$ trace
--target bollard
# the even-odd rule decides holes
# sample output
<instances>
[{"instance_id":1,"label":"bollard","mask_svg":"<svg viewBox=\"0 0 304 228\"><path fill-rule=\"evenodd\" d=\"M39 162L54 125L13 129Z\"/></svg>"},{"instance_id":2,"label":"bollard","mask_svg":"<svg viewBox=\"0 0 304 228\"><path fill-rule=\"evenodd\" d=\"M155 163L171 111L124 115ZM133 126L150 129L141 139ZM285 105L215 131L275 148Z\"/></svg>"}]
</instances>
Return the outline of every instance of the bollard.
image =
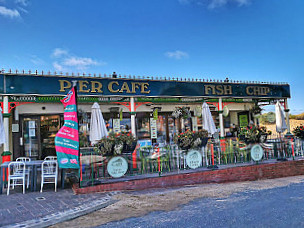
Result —
<instances>
[{"instance_id":1,"label":"bollard","mask_svg":"<svg viewBox=\"0 0 304 228\"><path fill-rule=\"evenodd\" d=\"M8 162L11 161L11 157L12 153L8 151L5 151L1 154L2 158L2 165L4 162ZM8 179L7 178L9 170L7 168L7 175L5 175L5 171L3 174L3 181L6 181L6 183ZM6 178L4 177L6 176Z\"/></svg>"}]
</instances>

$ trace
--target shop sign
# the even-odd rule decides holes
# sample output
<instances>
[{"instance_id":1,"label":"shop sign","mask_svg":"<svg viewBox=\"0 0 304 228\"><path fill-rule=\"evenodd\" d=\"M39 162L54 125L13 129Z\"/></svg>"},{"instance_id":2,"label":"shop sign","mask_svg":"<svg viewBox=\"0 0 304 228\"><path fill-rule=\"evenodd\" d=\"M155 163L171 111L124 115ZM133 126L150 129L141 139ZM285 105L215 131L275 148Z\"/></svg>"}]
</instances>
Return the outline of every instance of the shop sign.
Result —
<instances>
[{"instance_id":1,"label":"shop sign","mask_svg":"<svg viewBox=\"0 0 304 228\"><path fill-rule=\"evenodd\" d=\"M256 162L261 160L263 156L264 152L262 147L258 144L255 144L251 149L251 157L255 162L256 160Z\"/></svg>"},{"instance_id":2,"label":"shop sign","mask_svg":"<svg viewBox=\"0 0 304 228\"><path fill-rule=\"evenodd\" d=\"M229 115L229 109L226 105L223 109L223 116L226 117Z\"/></svg>"},{"instance_id":3,"label":"shop sign","mask_svg":"<svg viewBox=\"0 0 304 228\"><path fill-rule=\"evenodd\" d=\"M154 120L157 120L158 118L158 108L155 108L153 112L153 116Z\"/></svg>"},{"instance_id":4,"label":"shop sign","mask_svg":"<svg viewBox=\"0 0 304 228\"><path fill-rule=\"evenodd\" d=\"M125 175L128 169L128 164L125 158L121 157L122 156L118 156L110 159L107 166L107 171L111 177L116 178L117 178L121 177Z\"/></svg>"},{"instance_id":5,"label":"shop sign","mask_svg":"<svg viewBox=\"0 0 304 228\"><path fill-rule=\"evenodd\" d=\"M239 123L240 127L247 127L248 125L248 118L247 114L243 114L239 115Z\"/></svg>"},{"instance_id":6,"label":"shop sign","mask_svg":"<svg viewBox=\"0 0 304 228\"><path fill-rule=\"evenodd\" d=\"M5 75L6 79L6 94L17 95L17 94L28 95L51 95L53 96L66 94L72 87L73 81L77 81L78 95L93 96L130 96L155 97L156 103L158 98L165 97L188 97L181 99L185 102L198 102L202 98L197 98L189 101L183 99L190 99L192 97L226 97L249 98L255 97L268 98L290 98L290 89L289 85L259 84L232 83L212 82L169 81L161 80L125 79L109 78L77 77L57 76L11 75ZM4 75L0 73L0 94L4 94Z\"/></svg>"},{"instance_id":7,"label":"shop sign","mask_svg":"<svg viewBox=\"0 0 304 228\"><path fill-rule=\"evenodd\" d=\"M193 131L198 131L197 118L198 117L191 117L192 119L192 126L193 130L192 128Z\"/></svg>"},{"instance_id":8,"label":"shop sign","mask_svg":"<svg viewBox=\"0 0 304 228\"><path fill-rule=\"evenodd\" d=\"M29 137L36 137L36 133L35 135L36 130L34 128L30 128L29 131Z\"/></svg>"},{"instance_id":9,"label":"shop sign","mask_svg":"<svg viewBox=\"0 0 304 228\"><path fill-rule=\"evenodd\" d=\"M19 132L19 124L12 124L12 132L15 133Z\"/></svg>"},{"instance_id":10,"label":"shop sign","mask_svg":"<svg viewBox=\"0 0 304 228\"><path fill-rule=\"evenodd\" d=\"M151 135L151 139L156 139L157 137L157 122L154 118L150 118L150 123Z\"/></svg>"},{"instance_id":11,"label":"shop sign","mask_svg":"<svg viewBox=\"0 0 304 228\"><path fill-rule=\"evenodd\" d=\"M113 129L114 133L119 133L120 131L120 119L113 119Z\"/></svg>"},{"instance_id":12,"label":"shop sign","mask_svg":"<svg viewBox=\"0 0 304 228\"><path fill-rule=\"evenodd\" d=\"M186 158L186 162L189 168L190 167L191 169L195 169L199 167L202 163L202 157L199 151L195 150L191 150L187 153Z\"/></svg>"},{"instance_id":13,"label":"shop sign","mask_svg":"<svg viewBox=\"0 0 304 228\"><path fill-rule=\"evenodd\" d=\"M199 117L203 116L202 115L202 107L200 104L198 107L197 105L194 109L194 116Z\"/></svg>"}]
</instances>

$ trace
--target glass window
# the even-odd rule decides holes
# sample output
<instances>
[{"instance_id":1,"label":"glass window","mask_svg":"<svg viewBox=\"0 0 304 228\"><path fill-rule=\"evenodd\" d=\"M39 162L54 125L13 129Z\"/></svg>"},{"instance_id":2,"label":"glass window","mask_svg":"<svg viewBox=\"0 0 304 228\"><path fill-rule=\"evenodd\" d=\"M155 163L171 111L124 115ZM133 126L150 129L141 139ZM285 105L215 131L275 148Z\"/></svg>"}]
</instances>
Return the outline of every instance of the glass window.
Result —
<instances>
[{"instance_id":1,"label":"glass window","mask_svg":"<svg viewBox=\"0 0 304 228\"><path fill-rule=\"evenodd\" d=\"M162 143L166 142L166 116L164 115L158 115L157 124L157 143Z\"/></svg>"},{"instance_id":2,"label":"glass window","mask_svg":"<svg viewBox=\"0 0 304 228\"><path fill-rule=\"evenodd\" d=\"M137 124L137 135L138 139L150 139L150 113L138 113L136 114Z\"/></svg>"}]
</instances>

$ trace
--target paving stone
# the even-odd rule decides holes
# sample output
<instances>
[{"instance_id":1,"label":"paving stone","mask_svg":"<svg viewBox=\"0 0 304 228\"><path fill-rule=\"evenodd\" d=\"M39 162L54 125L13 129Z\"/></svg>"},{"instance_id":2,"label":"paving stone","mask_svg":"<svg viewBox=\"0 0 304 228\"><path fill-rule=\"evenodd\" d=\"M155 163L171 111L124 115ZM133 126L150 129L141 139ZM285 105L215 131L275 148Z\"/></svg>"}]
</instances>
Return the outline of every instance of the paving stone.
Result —
<instances>
[{"instance_id":1,"label":"paving stone","mask_svg":"<svg viewBox=\"0 0 304 228\"><path fill-rule=\"evenodd\" d=\"M63 189L65 190L58 189L58 192L48 191L42 193L38 192L27 192L23 194L15 189L11 192L9 196L5 194L0 195L1 208L0 211L0 227L4 226L11 227L44 227L60 222L97 210L113 202L110 195L107 193L98 193L83 195L75 195L71 189ZM37 200L38 197L44 197L46 200ZM112 194L117 194L120 192L115 192Z\"/></svg>"}]
</instances>

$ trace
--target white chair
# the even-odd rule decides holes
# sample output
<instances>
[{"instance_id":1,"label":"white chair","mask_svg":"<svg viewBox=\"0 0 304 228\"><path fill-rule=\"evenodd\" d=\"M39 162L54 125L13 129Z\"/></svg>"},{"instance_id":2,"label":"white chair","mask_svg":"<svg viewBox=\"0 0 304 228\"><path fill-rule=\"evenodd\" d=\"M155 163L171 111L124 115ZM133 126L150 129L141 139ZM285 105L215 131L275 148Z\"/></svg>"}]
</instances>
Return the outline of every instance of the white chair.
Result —
<instances>
[{"instance_id":1,"label":"white chair","mask_svg":"<svg viewBox=\"0 0 304 228\"><path fill-rule=\"evenodd\" d=\"M7 195L9 195L10 185L11 180L13 180L13 184L12 185L14 190L14 186L17 185L22 185L23 187L23 195L25 192L25 185L26 171L26 167L24 162L10 162L8 166L8 180ZM18 183L18 180L22 180L22 184Z\"/></svg>"},{"instance_id":2,"label":"white chair","mask_svg":"<svg viewBox=\"0 0 304 228\"><path fill-rule=\"evenodd\" d=\"M31 158L27 157L19 157L15 160L19 162L24 162L24 163L32 161L31 160ZM27 178L27 189L29 186L30 172L30 170L31 172L30 167L28 167L25 172L27 173L25 174ZM14 181L13 184L14 186Z\"/></svg>"},{"instance_id":3,"label":"white chair","mask_svg":"<svg viewBox=\"0 0 304 228\"><path fill-rule=\"evenodd\" d=\"M46 183L54 183L55 185L55 193L57 190L57 183L58 169L58 165L57 161L53 160L46 160L42 163L41 172L41 191L40 191L41 193L43 189L43 185ZM54 181L51 180L54 179Z\"/></svg>"},{"instance_id":4,"label":"white chair","mask_svg":"<svg viewBox=\"0 0 304 228\"><path fill-rule=\"evenodd\" d=\"M48 156L43 159L45 160L55 160L56 162L57 158L56 156Z\"/></svg>"}]
</instances>

